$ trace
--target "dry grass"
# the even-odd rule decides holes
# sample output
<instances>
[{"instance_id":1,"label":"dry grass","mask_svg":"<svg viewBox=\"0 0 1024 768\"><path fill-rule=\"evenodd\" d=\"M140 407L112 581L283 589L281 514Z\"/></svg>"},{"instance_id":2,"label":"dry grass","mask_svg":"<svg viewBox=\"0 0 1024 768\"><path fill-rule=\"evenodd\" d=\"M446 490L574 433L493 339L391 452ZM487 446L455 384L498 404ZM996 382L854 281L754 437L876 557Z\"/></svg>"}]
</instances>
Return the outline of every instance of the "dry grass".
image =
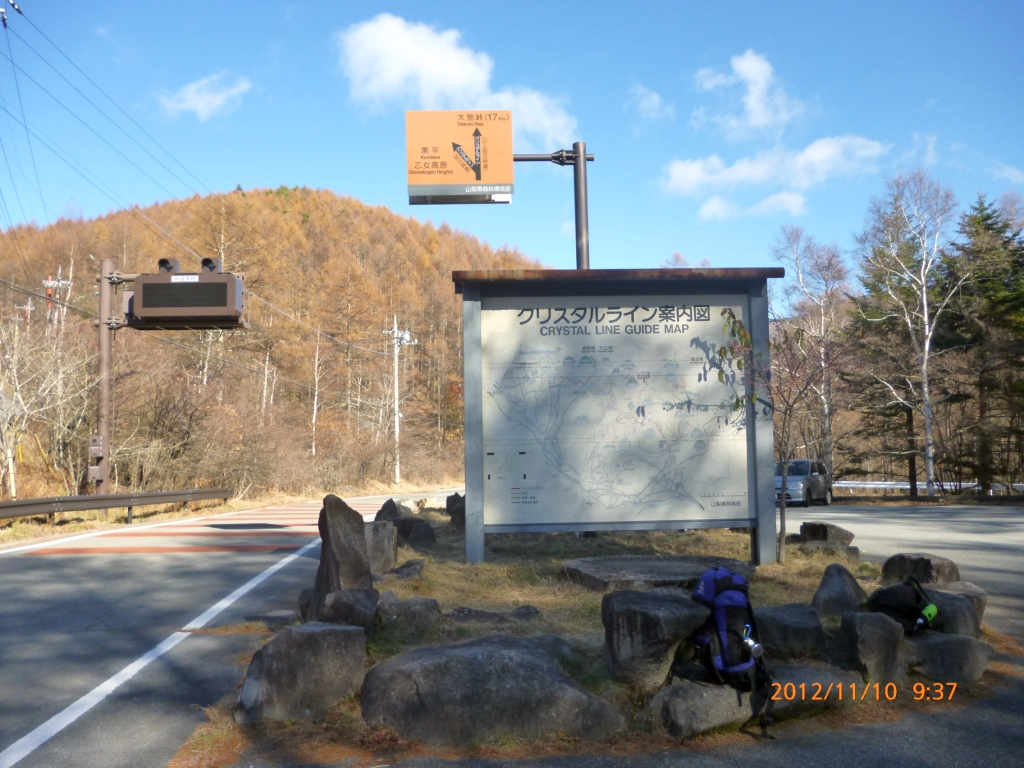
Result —
<instances>
[{"instance_id":1,"label":"dry grass","mask_svg":"<svg viewBox=\"0 0 1024 768\"><path fill-rule=\"evenodd\" d=\"M641 714L649 695L610 679L602 659L603 628L600 618L601 595L566 580L561 571L566 561L580 557L629 554L700 554L749 559L749 535L722 530L635 532L609 532L590 539L572 533L488 535L484 564L465 564L463 530L450 527L437 509L421 513L434 524L438 543L421 551L401 550L399 560L418 558L427 561L421 577L405 580L389 575L375 584L380 591L391 590L401 599L428 597L437 599L443 612L462 606L501 614L527 603L541 609L541 616L532 622L492 623L458 623L443 617L437 626L379 630L368 645L369 666L423 644L445 644L490 634L561 634L581 651L573 676L585 689L617 705L632 726L608 742L592 743L561 737L532 741L507 738L461 750L444 750L407 742L388 729L370 728L361 720L358 699L348 699L319 723L268 723L244 727L235 726L229 715L235 696L207 712L210 722L200 727L171 764L171 768L217 768L238 762L246 752L283 764L338 763L366 768L423 755L447 758L469 757L510 759L577 754L624 755L654 751L703 750L720 745L749 741L758 735L728 731L706 735L681 744L662 733L644 730ZM826 566L838 560L821 555L807 556L787 546L786 563L761 566L751 581L751 598L755 606L810 601ZM895 721L909 711L939 711L951 705L907 702L896 704L879 703L779 726L783 728L830 729L857 723ZM1015 672L995 667L976 688L958 690L959 706L968 703ZM879 567L866 563L850 567L868 593L878 585ZM1024 648L988 631L985 638L1000 650L1024 656Z\"/></svg>"}]
</instances>

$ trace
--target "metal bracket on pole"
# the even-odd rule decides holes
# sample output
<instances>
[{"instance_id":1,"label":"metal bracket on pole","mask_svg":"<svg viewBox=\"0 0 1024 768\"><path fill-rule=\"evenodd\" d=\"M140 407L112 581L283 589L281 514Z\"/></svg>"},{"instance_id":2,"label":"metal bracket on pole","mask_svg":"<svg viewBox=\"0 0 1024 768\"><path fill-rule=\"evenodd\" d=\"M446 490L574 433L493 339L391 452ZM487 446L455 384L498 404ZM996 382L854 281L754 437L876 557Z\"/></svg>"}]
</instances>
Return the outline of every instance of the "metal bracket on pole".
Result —
<instances>
[{"instance_id":1,"label":"metal bracket on pole","mask_svg":"<svg viewBox=\"0 0 1024 768\"><path fill-rule=\"evenodd\" d=\"M550 154L513 154L513 160L517 162L552 162L562 166L572 164L574 168L574 190L576 229L576 247L577 269L582 270L589 269L589 237L586 162L595 160L594 155L586 153L586 146L584 142L575 142L572 150L560 150Z\"/></svg>"}]
</instances>

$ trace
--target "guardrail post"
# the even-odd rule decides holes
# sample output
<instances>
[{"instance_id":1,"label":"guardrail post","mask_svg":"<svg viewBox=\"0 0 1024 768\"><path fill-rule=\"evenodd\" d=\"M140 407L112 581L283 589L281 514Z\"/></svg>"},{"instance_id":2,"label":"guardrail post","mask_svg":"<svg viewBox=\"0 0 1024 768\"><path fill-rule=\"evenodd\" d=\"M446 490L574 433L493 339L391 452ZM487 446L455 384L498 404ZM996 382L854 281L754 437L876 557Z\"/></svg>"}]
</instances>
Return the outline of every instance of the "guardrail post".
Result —
<instances>
[{"instance_id":1,"label":"guardrail post","mask_svg":"<svg viewBox=\"0 0 1024 768\"><path fill-rule=\"evenodd\" d=\"M127 510L127 517L126 524L131 524L133 520L133 507L128 505Z\"/></svg>"}]
</instances>

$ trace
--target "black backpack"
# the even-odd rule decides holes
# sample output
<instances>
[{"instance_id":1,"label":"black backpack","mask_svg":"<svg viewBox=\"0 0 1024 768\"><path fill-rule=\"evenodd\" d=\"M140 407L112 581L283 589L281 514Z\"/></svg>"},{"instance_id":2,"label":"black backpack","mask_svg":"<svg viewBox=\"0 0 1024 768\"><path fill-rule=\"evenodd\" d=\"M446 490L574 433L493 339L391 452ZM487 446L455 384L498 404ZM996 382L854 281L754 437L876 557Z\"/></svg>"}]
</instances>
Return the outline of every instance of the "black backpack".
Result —
<instances>
[{"instance_id":1,"label":"black backpack","mask_svg":"<svg viewBox=\"0 0 1024 768\"><path fill-rule=\"evenodd\" d=\"M868 603L869 610L885 614L897 621L902 627L905 634L913 634L939 625L937 608L931 603L916 579L910 577L903 583L877 589L869 598Z\"/></svg>"},{"instance_id":2,"label":"black backpack","mask_svg":"<svg viewBox=\"0 0 1024 768\"><path fill-rule=\"evenodd\" d=\"M723 567L709 569L702 574L693 590L693 600L711 609L711 614L703 627L693 634L692 641L697 658L718 682L747 690L756 690L770 684L771 677L763 661L758 629L748 597L748 582L744 577Z\"/></svg>"}]
</instances>

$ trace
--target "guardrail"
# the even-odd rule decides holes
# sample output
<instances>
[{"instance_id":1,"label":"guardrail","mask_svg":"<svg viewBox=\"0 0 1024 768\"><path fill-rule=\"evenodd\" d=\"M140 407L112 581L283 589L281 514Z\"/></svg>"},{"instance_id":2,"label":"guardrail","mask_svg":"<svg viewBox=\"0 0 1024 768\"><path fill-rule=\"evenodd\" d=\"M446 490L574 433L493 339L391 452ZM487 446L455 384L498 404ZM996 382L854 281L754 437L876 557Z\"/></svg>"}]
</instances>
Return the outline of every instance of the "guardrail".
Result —
<instances>
[{"instance_id":1,"label":"guardrail","mask_svg":"<svg viewBox=\"0 0 1024 768\"><path fill-rule=\"evenodd\" d=\"M832 484L834 489L867 489L910 490L910 482L902 481L837 481ZM961 490L969 490L979 487L975 481L961 484ZM991 488L995 491L1005 491L1006 485L999 483L993 483ZM1014 483L1012 486L1013 490L1024 490L1024 484ZM924 481L918 483L919 488L924 487Z\"/></svg>"},{"instance_id":2,"label":"guardrail","mask_svg":"<svg viewBox=\"0 0 1024 768\"><path fill-rule=\"evenodd\" d=\"M193 489L191 490L136 492L137 493L52 497L0 502L0 519L77 511L94 510L127 507L127 524L132 522L133 510L134 506L180 503L219 499L230 499L234 493L227 489Z\"/></svg>"}]
</instances>

